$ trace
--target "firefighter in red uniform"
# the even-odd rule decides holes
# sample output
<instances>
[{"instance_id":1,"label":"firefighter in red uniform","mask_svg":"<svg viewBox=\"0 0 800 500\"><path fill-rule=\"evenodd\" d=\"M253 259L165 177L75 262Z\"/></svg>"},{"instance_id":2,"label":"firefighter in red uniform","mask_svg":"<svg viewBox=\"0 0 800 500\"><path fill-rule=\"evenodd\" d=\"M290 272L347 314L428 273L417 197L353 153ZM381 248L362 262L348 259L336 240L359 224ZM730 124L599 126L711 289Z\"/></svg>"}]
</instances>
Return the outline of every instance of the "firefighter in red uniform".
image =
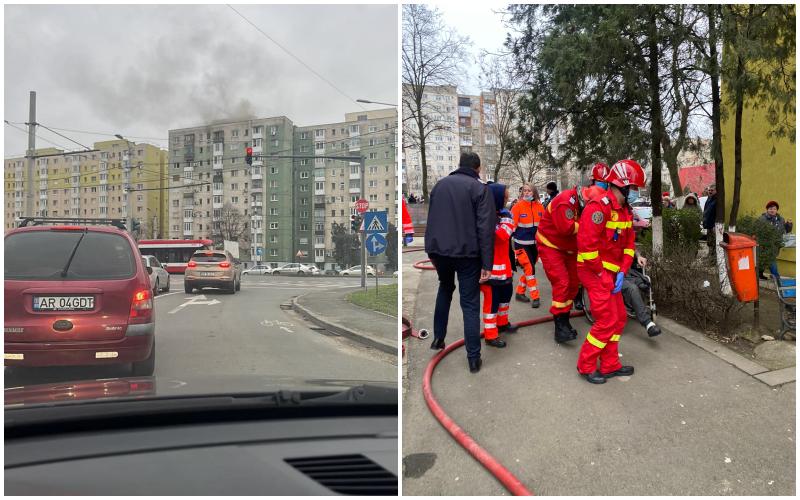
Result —
<instances>
[{"instance_id":1,"label":"firefighter in red uniform","mask_svg":"<svg viewBox=\"0 0 800 500\"><path fill-rule=\"evenodd\" d=\"M544 212L544 208L538 199L538 195L530 184L524 184L521 189L523 197L512 207L511 211L516 229L513 235L513 243L515 258L522 268L522 273L516 291L516 299L523 302L531 301L532 308L538 308L540 304L540 297L537 280L535 274L535 268L538 257L535 235ZM530 295L530 299L526 296L526 292Z\"/></svg>"},{"instance_id":2,"label":"firefighter in red uniform","mask_svg":"<svg viewBox=\"0 0 800 500\"><path fill-rule=\"evenodd\" d=\"M592 167L591 174L591 181L587 195L587 200L599 196L604 196L609 186L604 180L610 170L605 163L599 162ZM584 310L583 297L583 292L580 286L574 300L574 308L577 310Z\"/></svg>"},{"instance_id":3,"label":"firefighter in red uniform","mask_svg":"<svg viewBox=\"0 0 800 500\"><path fill-rule=\"evenodd\" d=\"M539 226L536 236L538 251L546 275L552 286L552 300L549 312L554 316L555 331L554 336L556 342L560 343L577 339L577 332L569 323L569 314L579 286L576 266L577 252L576 236L579 228L578 219L581 209L585 203L585 196L589 194L588 188L577 187L560 193L550 201Z\"/></svg>"},{"instance_id":4,"label":"firefighter in red uniform","mask_svg":"<svg viewBox=\"0 0 800 500\"><path fill-rule=\"evenodd\" d=\"M403 241L404 246L409 244L413 241L414 231L412 220L408 211L407 204L405 199L403 199L402 208Z\"/></svg>"},{"instance_id":5,"label":"firefighter in red uniform","mask_svg":"<svg viewBox=\"0 0 800 500\"><path fill-rule=\"evenodd\" d=\"M494 242L493 265L490 278L487 282L480 285L480 289L483 296L483 310L484 338L487 345L500 348L506 347L506 342L499 338L499 332L515 333L518 327L509 323L508 317L510 302L513 291L513 276L509 248L511 236L515 229L511 213L504 208L508 200L508 191L505 185L497 183L489 183L488 186L495 204L498 222L496 226Z\"/></svg>"},{"instance_id":6,"label":"firefighter in red uniform","mask_svg":"<svg viewBox=\"0 0 800 500\"><path fill-rule=\"evenodd\" d=\"M590 382L596 384L605 383L606 379L618 375L631 375L634 371L633 366L622 366L619 360L618 343L627 320L627 316L621 292L624 277L633 262L635 251L635 235L632 225L633 218L630 204L638 198L639 189L645 186L645 175L641 165L630 159L620 161L612 166L606 179L610 186L605 195L589 200L581 216L577 240L578 250L578 275L582 284L588 291L595 320L581 348L577 364L578 372ZM598 357L600 361L599 371L597 365Z\"/></svg>"}]
</instances>

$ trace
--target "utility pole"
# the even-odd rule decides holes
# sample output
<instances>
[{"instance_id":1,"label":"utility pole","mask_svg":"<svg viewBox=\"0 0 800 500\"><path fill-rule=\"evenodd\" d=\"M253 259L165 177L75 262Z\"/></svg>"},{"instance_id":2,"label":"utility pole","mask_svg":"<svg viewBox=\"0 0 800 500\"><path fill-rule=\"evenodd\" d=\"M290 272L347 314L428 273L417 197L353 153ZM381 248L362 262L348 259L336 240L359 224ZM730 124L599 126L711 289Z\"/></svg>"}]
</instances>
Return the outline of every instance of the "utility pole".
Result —
<instances>
[{"instance_id":1,"label":"utility pole","mask_svg":"<svg viewBox=\"0 0 800 500\"><path fill-rule=\"evenodd\" d=\"M30 91L30 100L28 128L28 138L26 191L25 200L25 215L31 217L36 216L34 200L34 169L35 147L36 106L36 91Z\"/></svg>"},{"instance_id":2,"label":"utility pole","mask_svg":"<svg viewBox=\"0 0 800 500\"><path fill-rule=\"evenodd\" d=\"M124 168L124 192L126 196L126 227L129 233L133 234L132 213L132 204L131 177L131 163L132 151L131 142L120 135L115 135L118 139L126 141L128 148L128 153Z\"/></svg>"},{"instance_id":3,"label":"utility pole","mask_svg":"<svg viewBox=\"0 0 800 500\"><path fill-rule=\"evenodd\" d=\"M362 226L363 228L361 238L361 288L366 288L366 224L364 224L364 218L362 215ZM366 184L365 177L365 159L363 155L361 155L359 160L360 168L360 195L362 199L366 199L366 193L365 188ZM377 270L376 275L377 277Z\"/></svg>"}]
</instances>

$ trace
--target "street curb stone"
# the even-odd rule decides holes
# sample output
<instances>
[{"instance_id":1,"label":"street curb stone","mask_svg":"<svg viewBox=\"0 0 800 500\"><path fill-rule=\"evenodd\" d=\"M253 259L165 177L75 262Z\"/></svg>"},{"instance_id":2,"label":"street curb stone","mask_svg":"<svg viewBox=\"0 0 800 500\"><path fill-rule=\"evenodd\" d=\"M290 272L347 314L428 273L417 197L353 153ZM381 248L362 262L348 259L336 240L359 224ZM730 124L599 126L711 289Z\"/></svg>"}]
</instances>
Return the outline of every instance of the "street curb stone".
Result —
<instances>
[{"instance_id":1,"label":"street curb stone","mask_svg":"<svg viewBox=\"0 0 800 500\"><path fill-rule=\"evenodd\" d=\"M664 328L715 356L725 361L769 386L776 386L795 381L796 377L795 366L772 371L765 367L709 339L699 332L690 329L674 321L662 316L658 321Z\"/></svg>"},{"instance_id":2,"label":"street curb stone","mask_svg":"<svg viewBox=\"0 0 800 500\"><path fill-rule=\"evenodd\" d=\"M382 341L368 336L362 333L351 330L342 326L311 311L305 307L299 304L298 300L306 295L303 295L292 299L292 308L303 315L307 320L332 332L394 356L397 357L397 346L383 342Z\"/></svg>"}]
</instances>

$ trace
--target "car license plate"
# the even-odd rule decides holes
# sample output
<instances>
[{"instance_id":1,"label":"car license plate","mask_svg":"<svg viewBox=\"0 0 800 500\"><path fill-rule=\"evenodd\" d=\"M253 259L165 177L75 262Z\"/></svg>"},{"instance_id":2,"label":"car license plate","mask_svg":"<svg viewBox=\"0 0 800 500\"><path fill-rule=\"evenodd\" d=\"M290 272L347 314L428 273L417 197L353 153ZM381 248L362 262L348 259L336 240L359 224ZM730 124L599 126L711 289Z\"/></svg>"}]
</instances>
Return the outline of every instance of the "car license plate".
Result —
<instances>
[{"instance_id":1,"label":"car license plate","mask_svg":"<svg viewBox=\"0 0 800 500\"><path fill-rule=\"evenodd\" d=\"M94 309L94 297L90 296L33 296L33 311L82 311Z\"/></svg>"},{"instance_id":2,"label":"car license plate","mask_svg":"<svg viewBox=\"0 0 800 500\"><path fill-rule=\"evenodd\" d=\"M200 276L207 277L211 277L216 276L216 273L214 272L202 272L201 271Z\"/></svg>"}]
</instances>

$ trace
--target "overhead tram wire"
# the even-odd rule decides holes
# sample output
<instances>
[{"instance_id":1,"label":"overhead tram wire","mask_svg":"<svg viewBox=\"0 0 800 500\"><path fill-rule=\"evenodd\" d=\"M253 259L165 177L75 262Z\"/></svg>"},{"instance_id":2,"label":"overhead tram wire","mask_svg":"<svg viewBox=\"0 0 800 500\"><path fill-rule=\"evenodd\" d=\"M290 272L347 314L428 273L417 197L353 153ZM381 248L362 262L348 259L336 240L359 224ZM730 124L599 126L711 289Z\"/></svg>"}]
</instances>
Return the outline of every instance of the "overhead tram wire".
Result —
<instances>
[{"instance_id":1,"label":"overhead tram wire","mask_svg":"<svg viewBox=\"0 0 800 500\"><path fill-rule=\"evenodd\" d=\"M307 64L270 36L237 10L231 4L225 4L245 21L280 48L282 50L311 72L330 86L340 94L345 97L350 101L355 103L363 110L367 110L353 98L340 89L334 84Z\"/></svg>"},{"instance_id":2,"label":"overhead tram wire","mask_svg":"<svg viewBox=\"0 0 800 500\"><path fill-rule=\"evenodd\" d=\"M34 134L37 138L52 145L53 145L65 150L68 150L69 148L55 143L45 138L44 138L37 134ZM10 126L15 129L27 135L29 132L14 125L10 121L5 120L6 125Z\"/></svg>"}]
</instances>

